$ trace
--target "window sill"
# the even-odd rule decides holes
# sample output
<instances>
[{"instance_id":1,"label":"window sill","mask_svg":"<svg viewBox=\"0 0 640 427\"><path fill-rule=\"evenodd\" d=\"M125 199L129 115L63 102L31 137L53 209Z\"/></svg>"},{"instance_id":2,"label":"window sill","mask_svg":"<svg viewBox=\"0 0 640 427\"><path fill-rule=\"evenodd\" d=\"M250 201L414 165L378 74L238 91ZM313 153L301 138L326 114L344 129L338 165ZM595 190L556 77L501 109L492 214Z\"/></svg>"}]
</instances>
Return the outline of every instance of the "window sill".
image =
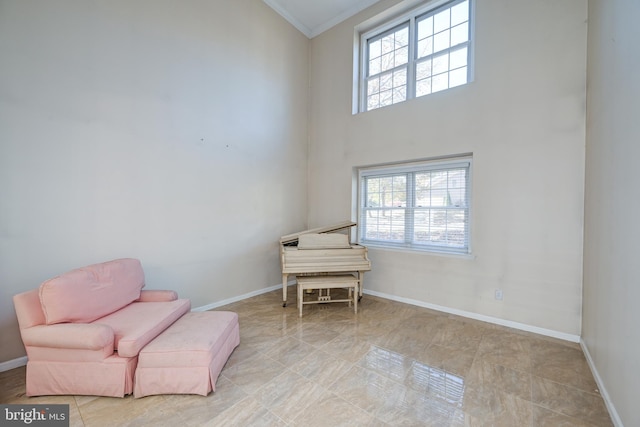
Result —
<instances>
[{"instance_id":1,"label":"window sill","mask_svg":"<svg viewBox=\"0 0 640 427\"><path fill-rule=\"evenodd\" d=\"M418 254L436 256L440 257L461 259L472 260L476 260L476 255L472 253L466 254L462 253L446 252L442 252L431 250L389 246L377 244L369 242L359 242L359 244L368 248L369 249L394 252Z\"/></svg>"}]
</instances>

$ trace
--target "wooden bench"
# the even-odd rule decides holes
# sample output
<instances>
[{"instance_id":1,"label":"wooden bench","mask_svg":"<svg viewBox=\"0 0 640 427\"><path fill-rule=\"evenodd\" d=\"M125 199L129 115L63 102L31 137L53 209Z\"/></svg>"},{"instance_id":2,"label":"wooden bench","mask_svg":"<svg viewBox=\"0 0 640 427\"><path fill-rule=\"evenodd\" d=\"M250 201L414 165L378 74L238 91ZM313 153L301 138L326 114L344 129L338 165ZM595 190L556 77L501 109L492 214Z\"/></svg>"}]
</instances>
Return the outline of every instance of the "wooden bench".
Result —
<instances>
[{"instance_id":1,"label":"wooden bench","mask_svg":"<svg viewBox=\"0 0 640 427\"><path fill-rule=\"evenodd\" d=\"M350 307L353 302L354 309L354 313L357 313L358 293L359 282L358 278L350 274L345 274L341 275L300 276L296 276L297 282L297 303L299 311L299 316L302 317L303 304L314 304L334 302L348 302ZM330 292L334 288L348 288L348 298L344 299L331 299ZM319 295L317 300L309 301L304 301L304 291L314 289L319 289ZM322 289L327 289L327 295L322 295Z\"/></svg>"}]
</instances>

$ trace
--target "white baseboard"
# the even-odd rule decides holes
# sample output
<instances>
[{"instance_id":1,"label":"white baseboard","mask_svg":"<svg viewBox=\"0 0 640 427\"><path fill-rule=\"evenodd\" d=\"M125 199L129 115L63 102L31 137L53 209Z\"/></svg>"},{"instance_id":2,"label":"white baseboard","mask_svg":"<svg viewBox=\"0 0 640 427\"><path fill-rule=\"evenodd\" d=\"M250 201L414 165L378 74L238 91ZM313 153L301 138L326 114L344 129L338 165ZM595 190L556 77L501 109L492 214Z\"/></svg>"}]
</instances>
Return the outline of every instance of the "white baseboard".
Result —
<instances>
[{"instance_id":1,"label":"white baseboard","mask_svg":"<svg viewBox=\"0 0 640 427\"><path fill-rule=\"evenodd\" d=\"M624 427L622 422L601 378L590 354L587 346L585 342L581 338L580 344L589 366L596 382L598 386L599 392L603 399L611 417L613 423L615 427Z\"/></svg>"},{"instance_id":2,"label":"white baseboard","mask_svg":"<svg viewBox=\"0 0 640 427\"><path fill-rule=\"evenodd\" d=\"M534 333L559 339L576 343L580 343L580 336L547 329L494 317L452 308L396 296L364 289L363 293L391 300L405 303L447 313L486 322Z\"/></svg>"},{"instance_id":3,"label":"white baseboard","mask_svg":"<svg viewBox=\"0 0 640 427\"><path fill-rule=\"evenodd\" d=\"M206 311L239 301L255 296L270 292L278 289L282 289L282 284L276 285L254 291L238 296L208 304L204 306L198 307L191 310L195 312ZM288 282L288 286L292 286L296 283L295 280Z\"/></svg>"},{"instance_id":4,"label":"white baseboard","mask_svg":"<svg viewBox=\"0 0 640 427\"><path fill-rule=\"evenodd\" d=\"M18 367L25 366L27 363L27 356L22 356L24 357L21 357L4 362L0 363L0 372L2 372L10 370Z\"/></svg>"}]
</instances>

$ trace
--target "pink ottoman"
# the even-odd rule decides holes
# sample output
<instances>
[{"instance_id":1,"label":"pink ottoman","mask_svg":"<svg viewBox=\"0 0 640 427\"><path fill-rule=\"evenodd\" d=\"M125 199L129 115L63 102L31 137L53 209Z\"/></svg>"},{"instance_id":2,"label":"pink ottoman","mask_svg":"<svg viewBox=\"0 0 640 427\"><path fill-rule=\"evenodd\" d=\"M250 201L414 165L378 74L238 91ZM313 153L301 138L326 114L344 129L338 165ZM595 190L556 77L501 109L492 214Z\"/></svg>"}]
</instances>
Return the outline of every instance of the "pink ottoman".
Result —
<instances>
[{"instance_id":1,"label":"pink ottoman","mask_svg":"<svg viewBox=\"0 0 640 427\"><path fill-rule=\"evenodd\" d=\"M238 317L236 313L224 311L207 311L205 312L192 312L185 314L140 351L134 381L134 397L138 398L150 395L165 394L199 394L205 396L210 392L215 390L215 383L228 358L240 341Z\"/></svg>"}]
</instances>

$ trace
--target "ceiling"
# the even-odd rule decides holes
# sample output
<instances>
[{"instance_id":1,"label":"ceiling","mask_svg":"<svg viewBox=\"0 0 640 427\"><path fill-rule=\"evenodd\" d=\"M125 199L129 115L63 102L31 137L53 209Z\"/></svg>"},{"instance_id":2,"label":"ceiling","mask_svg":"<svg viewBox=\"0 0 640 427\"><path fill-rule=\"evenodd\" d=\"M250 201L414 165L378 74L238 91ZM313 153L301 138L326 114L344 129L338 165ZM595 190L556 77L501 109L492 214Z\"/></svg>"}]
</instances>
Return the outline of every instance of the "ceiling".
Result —
<instances>
[{"instance_id":1,"label":"ceiling","mask_svg":"<svg viewBox=\"0 0 640 427\"><path fill-rule=\"evenodd\" d=\"M308 37L312 38L370 6L378 2L380 0L262 0Z\"/></svg>"}]
</instances>

